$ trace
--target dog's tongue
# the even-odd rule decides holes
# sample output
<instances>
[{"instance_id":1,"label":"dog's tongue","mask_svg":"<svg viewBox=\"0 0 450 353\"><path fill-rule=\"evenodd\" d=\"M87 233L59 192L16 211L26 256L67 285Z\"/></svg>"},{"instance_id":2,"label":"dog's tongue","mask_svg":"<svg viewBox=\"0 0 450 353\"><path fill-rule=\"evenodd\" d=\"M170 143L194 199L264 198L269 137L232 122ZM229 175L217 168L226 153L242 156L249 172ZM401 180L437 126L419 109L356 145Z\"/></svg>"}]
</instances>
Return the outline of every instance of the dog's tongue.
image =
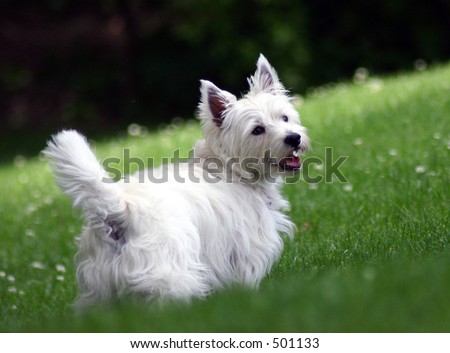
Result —
<instances>
[{"instance_id":1,"label":"dog's tongue","mask_svg":"<svg viewBox=\"0 0 450 353\"><path fill-rule=\"evenodd\" d=\"M296 169L300 167L301 161L300 157L296 156L290 156L286 161L286 165L291 168Z\"/></svg>"}]
</instances>

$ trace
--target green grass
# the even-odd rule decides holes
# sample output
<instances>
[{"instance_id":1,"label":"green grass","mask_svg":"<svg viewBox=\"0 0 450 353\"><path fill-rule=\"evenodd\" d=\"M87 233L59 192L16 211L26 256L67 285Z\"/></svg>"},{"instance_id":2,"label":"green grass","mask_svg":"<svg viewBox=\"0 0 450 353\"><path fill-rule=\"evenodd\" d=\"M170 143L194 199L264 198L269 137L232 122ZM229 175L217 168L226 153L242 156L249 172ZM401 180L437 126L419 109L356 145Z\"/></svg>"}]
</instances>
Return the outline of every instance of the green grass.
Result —
<instances>
[{"instance_id":1,"label":"green grass","mask_svg":"<svg viewBox=\"0 0 450 353\"><path fill-rule=\"evenodd\" d=\"M293 241L287 243L282 258L256 292L235 287L191 304L172 303L162 307L148 307L140 303L125 303L106 308L98 308L82 315L75 315L70 306L76 294L73 257L76 250L75 239L81 228L79 214L73 211L69 201L56 187L45 162L36 157L31 159L15 158L14 163L4 164L0 169L0 331L135 331L139 332L158 331L238 331L401 332L450 332L450 257L449 212L450 64L423 72L369 80L362 84L340 84L331 88L318 90L306 98L300 109L304 124L309 128L314 150L307 155L325 160L325 148L332 147L335 161L339 156L349 156L340 169L349 183L336 181L312 186L302 181L286 185L283 190L292 205L290 215L299 229ZM129 147L133 157L168 157L178 147L185 156L200 135L198 125L189 123L142 137L128 137L95 144L100 158L111 156L121 157L123 147ZM325 174L326 167L311 169L314 174Z\"/></svg>"}]
</instances>

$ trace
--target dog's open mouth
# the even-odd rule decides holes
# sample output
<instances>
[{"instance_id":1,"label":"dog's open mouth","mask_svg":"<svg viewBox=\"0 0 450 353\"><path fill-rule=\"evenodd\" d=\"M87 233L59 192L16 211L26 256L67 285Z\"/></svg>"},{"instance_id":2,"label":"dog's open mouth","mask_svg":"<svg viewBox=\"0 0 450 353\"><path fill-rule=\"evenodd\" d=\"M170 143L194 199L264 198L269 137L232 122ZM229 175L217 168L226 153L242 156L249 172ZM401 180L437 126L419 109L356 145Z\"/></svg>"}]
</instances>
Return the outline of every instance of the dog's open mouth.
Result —
<instances>
[{"instance_id":1,"label":"dog's open mouth","mask_svg":"<svg viewBox=\"0 0 450 353\"><path fill-rule=\"evenodd\" d=\"M298 154L298 149L295 149L286 157L282 159L279 163L280 168L284 170L296 170L300 169L301 165L301 159Z\"/></svg>"}]
</instances>

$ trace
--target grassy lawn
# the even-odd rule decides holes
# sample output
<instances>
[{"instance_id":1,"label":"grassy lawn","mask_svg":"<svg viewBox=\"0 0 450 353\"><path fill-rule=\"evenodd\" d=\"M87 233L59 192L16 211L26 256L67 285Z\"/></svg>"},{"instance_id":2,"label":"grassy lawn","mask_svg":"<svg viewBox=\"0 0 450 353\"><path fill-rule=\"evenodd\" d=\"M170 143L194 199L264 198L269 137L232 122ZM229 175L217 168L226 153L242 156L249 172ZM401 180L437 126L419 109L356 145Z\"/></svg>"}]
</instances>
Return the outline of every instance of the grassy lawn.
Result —
<instances>
[{"instance_id":1,"label":"grassy lawn","mask_svg":"<svg viewBox=\"0 0 450 353\"><path fill-rule=\"evenodd\" d=\"M450 65L421 72L380 79L370 78L359 84L343 84L311 93L299 108L305 125L309 128L314 150L307 155L325 161L327 148L332 147L334 162L341 156L348 157L339 169L346 179L346 183L335 180L313 184L298 180L283 187L292 205L290 215L299 228L295 240L287 242L283 256L257 292L235 287L189 305L173 303L163 307L147 307L139 303L125 303L107 308L98 308L82 315L76 315L71 308L76 292L73 257L76 250L75 239L81 228L79 213L73 211L69 201L57 188L45 162L39 158L14 157L0 166L0 331L80 331L84 332L123 331L149 332L154 331L210 331L238 332L243 331L390 332L450 332L449 166L450 136ZM100 158L123 156L123 148L128 147L133 157L154 157L159 160L179 147L185 156L201 133L196 123L187 123L143 136L129 136L110 141L94 143ZM331 163L310 165L310 176L326 175Z\"/></svg>"}]
</instances>

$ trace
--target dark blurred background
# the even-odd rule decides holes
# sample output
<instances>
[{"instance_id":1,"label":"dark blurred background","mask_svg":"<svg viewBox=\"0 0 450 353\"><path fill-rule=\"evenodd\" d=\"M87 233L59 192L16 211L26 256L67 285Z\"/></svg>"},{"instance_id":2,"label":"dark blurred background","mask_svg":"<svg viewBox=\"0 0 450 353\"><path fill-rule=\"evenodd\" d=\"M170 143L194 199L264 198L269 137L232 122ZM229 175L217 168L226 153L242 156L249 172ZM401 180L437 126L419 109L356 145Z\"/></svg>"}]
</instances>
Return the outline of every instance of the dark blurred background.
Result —
<instances>
[{"instance_id":1,"label":"dark blurred background","mask_svg":"<svg viewBox=\"0 0 450 353\"><path fill-rule=\"evenodd\" d=\"M199 95L199 79L205 78L237 94L246 88L246 79L254 70L258 53L264 53L279 72L283 82L294 92L302 94L312 87L327 83L351 78L356 68L365 67L372 73L380 74L413 69L415 61L430 64L450 60L450 0L388 0L366 1L357 0L339 1L313 0L289 1L277 0L147 0L39 0L0 0L0 136L15 137L48 133L64 127L74 127L87 132L112 132L137 122L151 128L178 116L191 118L194 114ZM28 137L23 146L32 142Z\"/></svg>"}]
</instances>

